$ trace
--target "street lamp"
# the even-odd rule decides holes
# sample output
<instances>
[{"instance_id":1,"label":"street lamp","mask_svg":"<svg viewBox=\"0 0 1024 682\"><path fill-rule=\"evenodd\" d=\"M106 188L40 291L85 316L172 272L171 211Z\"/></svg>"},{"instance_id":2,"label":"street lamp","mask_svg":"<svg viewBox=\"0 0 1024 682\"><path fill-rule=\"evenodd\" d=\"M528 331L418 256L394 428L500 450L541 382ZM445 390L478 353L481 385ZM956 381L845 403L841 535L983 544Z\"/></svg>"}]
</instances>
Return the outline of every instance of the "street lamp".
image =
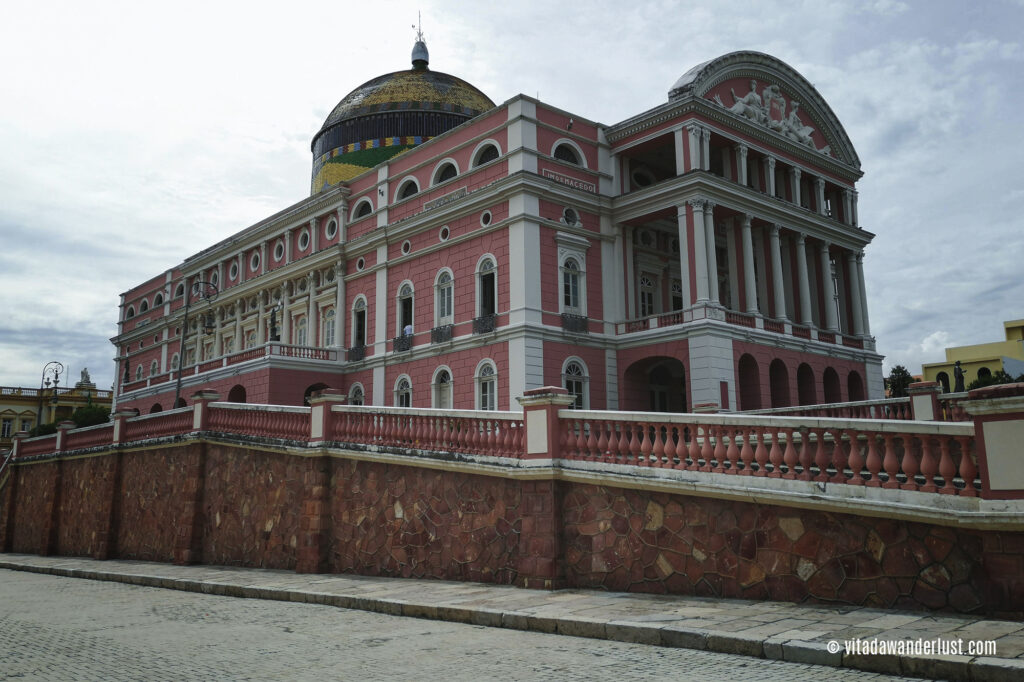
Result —
<instances>
[{"instance_id":1,"label":"street lamp","mask_svg":"<svg viewBox=\"0 0 1024 682\"><path fill-rule=\"evenodd\" d=\"M37 420L37 428L42 425L42 417L43 395L44 386L49 389L51 383L51 379L47 377L48 372L52 376L53 394L51 403L56 406L57 392L60 374L65 370L63 364L57 361L52 361L45 364L41 376L40 388L38 395Z\"/></svg>"},{"instance_id":2,"label":"street lamp","mask_svg":"<svg viewBox=\"0 0 1024 682\"><path fill-rule=\"evenodd\" d=\"M186 293L185 300L184 319L180 336L175 399L171 409L177 408L180 397L184 359L184 350L185 338L188 332L189 324L188 316L192 299L197 296L200 301L210 304L216 299L219 293L218 287L210 281L200 280L194 282ZM215 325L215 319L212 311L208 311L202 318L203 322L203 333L208 334L213 333Z\"/></svg>"}]
</instances>

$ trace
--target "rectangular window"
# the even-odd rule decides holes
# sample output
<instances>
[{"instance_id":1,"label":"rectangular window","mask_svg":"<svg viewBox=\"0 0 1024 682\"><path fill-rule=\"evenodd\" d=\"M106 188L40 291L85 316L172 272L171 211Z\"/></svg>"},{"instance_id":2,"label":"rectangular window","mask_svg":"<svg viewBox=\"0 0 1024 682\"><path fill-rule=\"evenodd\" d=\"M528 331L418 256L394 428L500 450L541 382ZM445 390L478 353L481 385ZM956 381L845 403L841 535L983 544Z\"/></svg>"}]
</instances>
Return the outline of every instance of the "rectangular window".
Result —
<instances>
[{"instance_id":1,"label":"rectangular window","mask_svg":"<svg viewBox=\"0 0 1024 682\"><path fill-rule=\"evenodd\" d=\"M12 434L13 423L11 419L5 418L0 425L0 437L5 438L10 438Z\"/></svg>"},{"instance_id":2,"label":"rectangular window","mask_svg":"<svg viewBox=\"0 0 1024 682\"><path fill-rule=\"evenodd\" d=\"M21 426L20 431L29 431L32 427L32 420L24 419L21 422Z\"/></svg>"}]
</instances>

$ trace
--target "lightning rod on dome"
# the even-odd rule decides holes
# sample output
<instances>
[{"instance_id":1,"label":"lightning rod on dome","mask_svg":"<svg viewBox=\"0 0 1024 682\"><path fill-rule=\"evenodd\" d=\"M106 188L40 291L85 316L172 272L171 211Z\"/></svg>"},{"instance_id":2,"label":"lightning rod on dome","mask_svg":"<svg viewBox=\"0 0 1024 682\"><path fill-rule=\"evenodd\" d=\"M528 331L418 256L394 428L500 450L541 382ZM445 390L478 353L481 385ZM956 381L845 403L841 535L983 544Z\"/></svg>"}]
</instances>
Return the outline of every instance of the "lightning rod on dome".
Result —
<instances>
[{"instance_id":1,"label":"lightning rod on dome","mask_svg":"<svg viewBox=\"0 0 1024 682\"><path fill-rule=\"evenodd\" d=\"M429 54L424 39L422 28L421 13L418 11L418 25L411 26L416 32L416 41L412 53L412 62L414 70L426 70L429 63Z\"/></svg>"}]
</instances>

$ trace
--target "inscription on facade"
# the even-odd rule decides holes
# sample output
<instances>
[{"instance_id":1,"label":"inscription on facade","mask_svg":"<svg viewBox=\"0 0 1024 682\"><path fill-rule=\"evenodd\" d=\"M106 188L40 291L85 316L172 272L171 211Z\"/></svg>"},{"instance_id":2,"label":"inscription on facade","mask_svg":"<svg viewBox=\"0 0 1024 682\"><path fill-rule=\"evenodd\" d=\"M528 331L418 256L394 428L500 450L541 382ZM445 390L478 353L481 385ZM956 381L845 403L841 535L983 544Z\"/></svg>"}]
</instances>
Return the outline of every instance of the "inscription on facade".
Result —
<instances>
[{"instance_id":1,"label":"inscription on facade","mask_svg":"<svg viewBox=\"0 0 1024 682\"><path fill-rule=\"evenodd\" d=\"M450 193L433 200L424 203L423 210L427 211L447 204L462 198L468 194L468 189L464 186Z\"/></svg>"},{"instance_id":2,"label":"inscription on facade","mask_svg":"<svg viewBox=\"0 0 1024 682\"><path fill-rule=\"evenodd\" d=\"M547 178L574 188L593 193L597 193L597 188L595 184L591 183L567 176L546 169L542 171L543 176Z\"/></svg>"}]
</instances>

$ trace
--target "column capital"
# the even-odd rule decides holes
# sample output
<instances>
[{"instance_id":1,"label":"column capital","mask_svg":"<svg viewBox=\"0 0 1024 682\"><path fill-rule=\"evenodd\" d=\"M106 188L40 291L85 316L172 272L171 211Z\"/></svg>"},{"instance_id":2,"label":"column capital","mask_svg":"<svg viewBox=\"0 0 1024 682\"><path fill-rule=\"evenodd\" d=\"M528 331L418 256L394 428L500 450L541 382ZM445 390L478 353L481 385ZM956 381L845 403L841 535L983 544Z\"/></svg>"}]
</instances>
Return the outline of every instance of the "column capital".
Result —
<instances>
[{"instance_id":1,"label":"column capital","mask_svg":"<svg viewBox=\"0 0 1024 682\"><path fill-rule=\"evenodd\" d=\"M710 129L701 126L700 131L703 138L708 139L710 138L711 133Z\"/></svg>"},{"instance_id":2,"label":"column capital","mask_svg":"<svg viewBox=\"0 0 1024 682\"><path fill-rule=\"evenodd\" d=\"M774 237L778 237L781 231L782 226L777 223L771 223L771 235Z\"/></svg>"},{"instance_id":3,"label":"column capital","mask_svg":"<svg viewBox=\"0 0 1024 682\"><path fill-rule=\"evenodd\" d=\"M791 172L794 176L798 178L801 177L802 173L801 169L797 167L791 167Z\"/></svg>"},{"instance_id":4,"label":"column capital","mask_svg":"<svg viewBox=\"0 0 1024 682\"><path fill-rule=\"evenodd\" d=\"M713 211L713 210L717 205L716 203L710 200L704 200L704 209L705 213L709 213Z\"/></svg>"},{"instance_id":5,"label":"column capital","mask_svg":"<svg viewBox=\"0 0 1024 682\"><path fill-rule=\"evenodd\" d=\"M737 145L737 149L741 156L745 158L748 154L749 150L748 146L742 143Z\"/></svg>"},{"instance_id":6,"label":"column capital","mask_svg":"<svg viewBox=\"0 0 1024 682\"><path fill-rule=\"evenodd\" d=\"M776 161L775 157L769 155L765 157L764 162L770 167L768 168L774 169L775 165L776 165Z\"/></svg>"},{"instance_id":7,"label":"column capital","mask_svg":"<svg viewBox=\"0 0 1024 682\"><path fill-rule=\"evenodd\" d=\"M806 241L806 235L802 232L797 232L797 241L798 245L803 246L805 245Z\"/></svg>"},{"instance_id":8,"label":"column capital","mask_svg":"<svg viewBox=\"0 0 1024 682\"><path fill-rule=\"evenodd\" d=\"M831 247L831 242L822 240L819 246L821 253L826 254L830 251Z\"/></svg>"},{"instance_id":9,"label":"column capital","mask_svg":"<svg viewBox=\"0 0 1024 682\"><path fill-rule=\"evenodd\" d=\"M749 213L743 213L743 220L742 224L743 228L748 229L752 226L753 215Z\"/></svg>"},{"instance_id":10,"label":"column capital","mask_svg":"<svg viewBox=\"0 0 1024 682\"><path fill-rule=\"evenodd\" d=\"M686 202L689 205L696 211L698 210L703 211L705 207L706 200L702 198L697 198L693 199L687 199Z\"/></svg>"},{"instance_id":11,"label":"column capital","mask_svg":"<svg viewBox=\"0 0 1024 682\"><path fill-rule=\"evenodd\" d=\"M814 180L815 186L820 189L824 187L825 183L824 179L820 177L816 177Z\"/></svg>"},{"instance_id":12,"label":"column capital","mask_svg":"<svg viewBox=\"0 0 1024 682\"><path fill-rule=\"evenodd\" d=\"M704 130L703 126L697 123L689 123L685 126L689 132L699 134Z\"/></svg>"},{"instance_id":13,"label":"column capital","mask_svg":"<svg viewBox=\"0 0 1024 682\"><path fill-rule=\"evenodd\" d=\"M865 256L864 251L860 250L862 251L858 251L855 253L857 264L862 265L863 264L864 254Z\"/></svg>"}]
</instances>

